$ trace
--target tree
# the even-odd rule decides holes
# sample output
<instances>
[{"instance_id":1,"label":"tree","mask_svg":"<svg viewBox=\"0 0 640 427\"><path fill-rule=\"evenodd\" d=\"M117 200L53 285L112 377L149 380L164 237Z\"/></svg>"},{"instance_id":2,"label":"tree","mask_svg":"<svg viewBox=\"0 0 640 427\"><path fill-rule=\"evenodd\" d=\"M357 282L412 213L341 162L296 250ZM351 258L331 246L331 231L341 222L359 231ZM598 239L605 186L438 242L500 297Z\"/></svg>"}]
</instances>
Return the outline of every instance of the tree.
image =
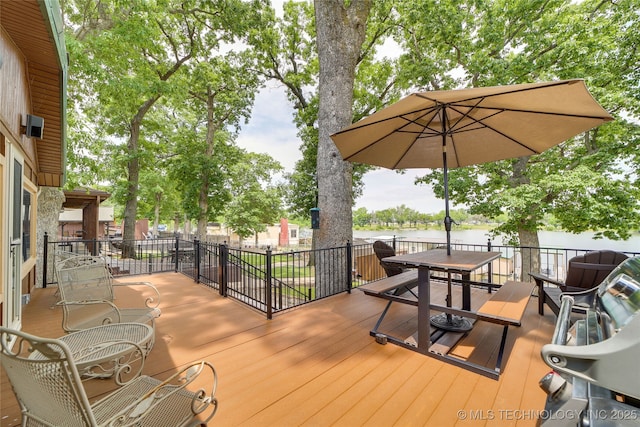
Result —
<instances>
[{"instance_id":1,"label":"tree","mask_svg":"<svg viewBox=\"0 0 640 427\"><path fill-rule=\"evenodd\" d=\"M266 226L275 223L280 217L282 213L282 188L273 181L274 175L282 170L281 164L265 154L245 153L243 161L238 162L231 172L232 187L231 191L232 197L225 209L224 215L227 225L237 233L242 239L254 235L257 243L258 233L266 230Z\"/></svg>"},{"instance_id":2,"label":"tree","mask_svg":"<svg viewBox=\"0 0 640 427\"><path fill-rule=\"evenodd\" d=\"M363 207L358 209L353 212L353 221L355 226L362 227L371 224L372 214L368 212L366 208Z\"/></svg>"},{"instance_id":3,"label":"tree","mask_svg":"<svg viewBox=\"0 0 640 427\"><path fill-rule=\"evenodd\" d=\"M193 110L196 118L203 118L204 126L197 124L193 128L196 133L195 139L203 139L202 144L196 144L201 150L183 151L182 161L189 161L197 157L212 159L219 143L230 143L234 140L242 120L247 120L250 116L250 108L253 103L256 91L260 83L256 73L246 72L254 67L251 52L245 51L238 53L231 52L223 56L213 58L195 63L184 82L186 84L185 91L190 96L186 106ZM215 162L200 169L198 176L192 176L200 186L197 196L198 206L196 213L198 238L203 239L207 233L207 223L210 217L214 217L223 210L224 205L213 197L221 191L212 187L217 182L224 185L224 175L218 181L215 176L219 175L219 171L230 166ZM228 142L216 137L218 133L228 134ZM232 135L231 129L236 130ZM179 107L179 111L185 109Z\"/></svg>"},{"instance_id":4,"label":"tree","mask_svg":"<svg viewBox=\"0 0 640 427\"><path fill-rule=\"evenodd\" d=\"M252 5L238 0L215 3L202 0L169 1L158 3L140 2L124 3L114 0L97 3L90 1L78 0L67 4L66 8L75 39L71 44L77 47L71 51L87 58L79 62L86 67L78 77L94 97L88 97L95 109L89 110L95 122L103 123L111 137L126 140L125 155L120 157L126 178L124 241L134 239L141 160L143 153L140 140L144 135L143 123L147 115L162 97L172 93L172 79L183 65L193 59L218 49L223 41L232 42L235 35L244 33L250 21ZM135 256L134 248L127 245L123 250L123 256Z\"/></svg>"},{"instance_id":5,"label":"tree","mask_svg":"<svg viewBox=\"0 0 640 427\"><path fill-rule=\"evenodd\" d=\"M388 208L383 210L377 211L375 213L376 220L384 224L387 228L392 224L396 224L396 211L392 208Z\"/></svg>"},{"instance_id":6,"label":"tree","mask_svg":"<svg viewBox=\"0 0 640 427\"><path fill-rule=\"evenodd\" d=\"M169 175L174 182L181 195L181 210L189 220L196 218L199 222L204 221L205 231L207 221L213 221L223 214L227 203L231 200L230 175L238 163L242 161L243 151L234 144L233 137L225 130L218 130L215 134L211 143L207 140L207 126L202 124L202 120L196 117L194 113L181 110L182 121L177 123L172 142L174 155L171 159L171 169ZM203 185L206 185L206 210L203 211L201 196L203 192Z\"/></svg>"},{"instance_id":7,"label":"tree","mask_svg":"<svg viewBox=\"0 0 640 427\"><path fill-rule=\"evenodd\" d=\"M284 5L284 16L280 20L273 17L267 31L257 33L251 42L261 54L263 71L266 78L282 83L287 89L287 94L296 114L294 118L302 143L300 148L303 156L296 164L294 172L287 176L290 183L287 193L289 210L301 217L308 217L310 208L318 206L317 159L318 141L318 57L316 41L316 25L313 6L308 2L287 1ZM390 99L396 99L399 95L395 84L392 61L375 58L376 49L394 29L391 10L393 1L380 1L373 2L366 28L365 40L358 55L354 91L355 96L353 120L358 120ZM362 194L362 175L372 167L366 165L353 165L353 197Z\"/></svg>"},{"instance_id":8,"label":"tree","mask_svg":"<svg viewBox=\"0 0 640 427\"><path fill-rule=\"evenodd\" d=\"M402 3L398 6L404 31L400 41L408 52L403 58L405 77L420 89L446 89L458 86L485 86L567 78L584 77L593 93L610 112L631 111L630 105L637 105L637 85L629 84L623 74L611 75L612 71L624 69L628 72L637 64L637 47L624 51L613 47L627 42L626 36L638 38L628 33L639 17L630 12L630 2L611 3L586 1L576 5L567 1L531 1L511 2L507 8L502 2L432 2L425 0L409 5ZM607 237L623 238L638 225L637 204L638 196L633 177L619 166L634 153L630 147L638 141L621 137L631 127L618 115L616 123L606 125L539 155L453 170L449 174L450 197L453 202L468 204L470 213L495 218L505 212L509 219L494 231L509 236L514 244L539 247L537 232L545 215L553 214L567 230L577 232L596 227ZM432 183L436 192L442 197L442 170L429 171L420 181ZM538 270L539 263L536 257L524 257L523 271Z\"/></svg>"},{"instance_id":9,"label":"tree","mask_svg":"<svg viewBox=\"0 0 640 427\"><path fill-rule=\"evenodd\" d=\"M141 173L140 182L140 191L139 212L142 217L152 219L152 228L154 236L158 236L158 226L161 220L166 220L173 217L175 213L179 208L180 199L175 187L175 182L169 179L165 166L161 165L157 170L144 169Z\"/></svg>"}]
</instances>

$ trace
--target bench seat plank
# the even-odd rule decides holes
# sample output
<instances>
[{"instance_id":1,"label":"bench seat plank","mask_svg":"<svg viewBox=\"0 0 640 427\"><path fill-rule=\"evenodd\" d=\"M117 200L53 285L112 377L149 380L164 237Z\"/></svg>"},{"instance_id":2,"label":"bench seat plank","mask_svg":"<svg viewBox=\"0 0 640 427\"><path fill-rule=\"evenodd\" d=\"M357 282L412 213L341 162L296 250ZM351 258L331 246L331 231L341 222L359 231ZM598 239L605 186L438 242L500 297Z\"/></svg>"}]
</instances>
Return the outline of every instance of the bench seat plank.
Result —
<instances>
[{"instance_id":1,"label":"bench seat plank","mask_svg":"<svg viewBox=\"0 0 640 427\"><path fill-rule=\"evenodd\" d=\"M481 306L477 313L479 319L495 323L506 324L517 326L521 326L521 321L525 311L535 284L522 282L510 281L506 281L492 297Z\"/></svg>"},{"instance_id":2,"label":"bench seat plank","mask_svg":"<svg viewBox=\"0 0 640 427\"><path fill-rule=\"evenodd\" d=\"M357 288L365 292L366 295L379 296L388 292L396 290L400 288L409 286L410 285L417 286L418 274L418 269L413 269L402 273L362 285Z\"/></svg>"}]
</instances>

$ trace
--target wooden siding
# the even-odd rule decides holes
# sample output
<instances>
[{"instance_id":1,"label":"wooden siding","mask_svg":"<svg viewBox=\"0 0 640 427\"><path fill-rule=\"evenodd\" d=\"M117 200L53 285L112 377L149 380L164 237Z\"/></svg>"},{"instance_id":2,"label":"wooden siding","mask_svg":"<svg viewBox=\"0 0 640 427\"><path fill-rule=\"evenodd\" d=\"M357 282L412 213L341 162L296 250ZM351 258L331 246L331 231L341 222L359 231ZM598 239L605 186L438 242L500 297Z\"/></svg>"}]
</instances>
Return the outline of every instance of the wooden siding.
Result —
<instances>
[{"instance_id":1,"label":"wooden siding","mask_svg":"<svg viewBox=\"0 0 640 427\"><path fill-rule=\"evenodd\" d=\"M156 325L156 344L146 362L144 373L161 378L168 376L178 367L192 360L206 359L213 363L219 374L219 410L211 424L223 426L330 426L533 426L544 407L545 395L538 387L538 380L549 370L539 356L541 346L550 340L554 325L552 315L538 316L535 297L530 302L521 327L510 330L504 364L505 371L497 381L391 344L380 345L368 334L387 302L357 291L328 298L279 315L269 322L264 316L231 299L221 297L218 293L176 272L149 276L138 276L127 280L150 280L160 289L162 314ZM35 289L31 303L24 308L24 330L44 336L62 336L60 308L50 308L55 302L54 289ZM498 325L480 324L454 350L459 356L492 363L502 328ZM415 329L415 308L394 303L385 322L385 328L401 333ZM3 371L1 395L2 426L19 425L19 411ZM91 380L84 383L90 398L95 399L116 387L112 380ZM485 290L474 290L471 300L474 308L487 298ZM137 299L131 293L119 295L118 302L132 304ZM444 298L445 286L434 286L432 298Z\"/></svg>"},{"instance_id":2,"label":"wooden siding","mask_svg":"<svg viewBox=\"0 0 640 427\"><path fill-rule=\"evenodd\" d=\"M64 173L64 107L63 103L64 75L57 50L39 2L35 0L22 0L20 1L0 1L0 53L4 61L0 74L0 119L11 133L13 138L21 144L27 161L37 172L37 185L61 187ZM21 135L20 124L26 114L33 114L44 118L43 139L29 139Z\"/></svg>"}]
</instances>

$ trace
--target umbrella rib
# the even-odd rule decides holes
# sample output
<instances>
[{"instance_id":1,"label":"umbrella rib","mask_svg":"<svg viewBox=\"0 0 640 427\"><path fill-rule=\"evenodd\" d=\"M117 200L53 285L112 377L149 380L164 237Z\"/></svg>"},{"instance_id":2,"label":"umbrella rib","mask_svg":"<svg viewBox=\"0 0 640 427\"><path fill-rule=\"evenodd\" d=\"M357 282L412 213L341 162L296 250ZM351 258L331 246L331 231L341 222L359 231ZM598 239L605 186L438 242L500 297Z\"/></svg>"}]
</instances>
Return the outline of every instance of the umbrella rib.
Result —
<instances>
[{"instance_id":1,"label":"umbrella rib","mask_svg":"<svg viewBox=\"0 0 640 427\"><path fill-rule=\"evenodd\" d=\"M462 115L456 123L457 124L463 117L467 117L473 121L473 124L478 124L485 128L487 128L504 137L518 145L532 152L532 154L539 154L539 151L535 150L501 131L469 115L470 112L477 107L473 107L466 113L460 111L452 106L450 106L451 109L461 114ZM457 161L458 160L457 151L453 142L453 136L454 132L451 132L451 136L452 144ZM492 117L506 111L504 109L481 119L484 120L487 118ZM456 133L466 132L464 130L455 132ZM463 126L466 127L472 126L471 124ZM469 129L466 131L471 131L474 129ZM451 130L455 125L450 127Z\"/></svg>"},{"instance_id":2,"label":"umbrella rib","mask_svg":"<svg viewBox=\"0 0 640 427\"><path fill-rule=\"evenodd\" d=\"M508 108L503 108L479 105L473 106L468 105L456 103L447 104L450 108L454 109L454 107L464 107L473 109L484 110L499 110L494 114L489 116L483 117L483 120L496 114L504 112L511 112L557 116L578 118L597 119L602 119L603 116L559 112L543 111L522 109ZM456 110L462 114L464 114L460 111Z\"/></svg>"},{"instance_id":3,"label":"umbrella rib","mask_svg":"<svg viewBox=\"0 0 640 427\"><path fill-rule=\"evenodd\" d=\"M415 110L411 112L402 114L374 122L366 124L358 128L359 129L365 128L367 126L381 123L385 121L400 118L407 122L401 127L390 131L386 134L377 139L372 141L357 151L344 158L344 160L348 161L355 156L368 149L393 133L399 133L416 134L414 140L410 142L407 149L402 154L394 164L393 169L397 166L403 157L409 150L422 133L420 132L401 130L405 127L411 124L417 124L416 119L412 120L406 118L406 116L423 111L426 112L421 116L417 118L421 118L433 112L433 107ZM431 122L432 119L428 121Z\"/></svg>"},{"instance_id":4,"label":"umbrella rib","mask_svg":"<svg viewBox=\"0 0 640 427\"><path fill-rule=\"evenodd\" d=\"M448 107L462 115L450 129L455 129L455 127L465 116L474 122L470 123L462 127L454 132L450 132L450 134L466 132L475 130L476 128L464 130L464 129L476 124L491 130L496 133L506 138L520 146L532 152L532 154L540 154L540 151L533 149L496 128L484 123L485 120L504 112L520 112L534 114L539 114L559 116L570 117L601 119L601 117L596 116L562 113L557 113L541 112L533 110L515 109L500 109L489 107L480 106L476 104L475 106L463 106L471 109L465 112L458 109L458 105L449 104ZM469 114L475 109L498 110L494 113L484 117L480 121ZM453 136L452 139L452 144L455 152L455 145L453 145ZM484 98L478 102L479 104Z\"/></svg>"},{"instance_id":5,"label":"umbrella rib","mask_svg":"<svg viewBox=\"0 0 640 427\"><path fill-rule=\"evenodd\" d=\"M352 132L357 129L363 129L370 126L376 125L399 118L407 120L407 124L414 123L416 121L406 119L405 117L414 114L419 113L424 111L425 115L430 113L434 110L434 106L430 106L426 108L420 108L410 111L399 114L389 117L385 117L379 120L377 120L357 126L358 122L354 123L351 125L333 134L335 136L345 133Z\"/></svg>"},{"instance_id":6,"label":"umbrella rib","mask_svg":"<svg viewBox=\"0 0 640 427\"><path fill-rule=\"evenodd\" d=\"M420 137L422 134L422 132L409 132L398 129L396 132L398 131L406 133L415 133L416 137L412 140L394 163L392 169L396 169L398 165ZM433 118L437 116L440 109L438 103L436 105L425 110L426 113L417 118L422 118L429 114L433 113L433 116L429 120L424 126L427 127L433 120ZM406 119L404 115L400 115L401 119L407 120L407 124L402 127L412 124L420 124L415 121L418 119L410 120ZM417 110L411 114L421 110Z\"/></svg>"}]
</instances>

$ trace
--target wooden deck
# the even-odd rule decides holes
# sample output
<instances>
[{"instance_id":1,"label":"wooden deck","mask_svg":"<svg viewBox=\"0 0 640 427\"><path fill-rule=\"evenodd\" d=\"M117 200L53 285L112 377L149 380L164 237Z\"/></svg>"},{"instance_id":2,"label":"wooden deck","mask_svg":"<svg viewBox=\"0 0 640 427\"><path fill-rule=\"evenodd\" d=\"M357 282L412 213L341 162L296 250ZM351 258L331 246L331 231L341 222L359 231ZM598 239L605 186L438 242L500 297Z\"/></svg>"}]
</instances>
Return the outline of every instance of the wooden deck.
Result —
<instances>
[{"instance_id":1,"label":"wooden deck","mask_svg":"<svg viewBox=\"0 0 640 427\"><path fill-rule=\"evenodd\" d=\"M223 426L394 426L533 426L544 407L545 395L538 386L538 381L549 369L540 359L540 346L550 341L554 326L551 313L543 317L537 314L537 299L532 297L520 328L511 328L503 363L504 372L497 381L391 344L379 345L369 334L387 301L369 297L359 290L325 299L278 315L272 321L232 299L222 297L214 290L198 284L177 272L133 277L130 281L149 280L157 286L162 296L162 314L156 324L156 343L145 365L144 374L163 378L191 360L205 359L213 363L219 374L218 398L220 406L212 424ZM36 289L23 312L23 330L37 335L53 337L62 335L60 308L50 308L54 302L53 289ZM452 352L457 355L490 366L494 363L502 327L481 322ZM416 330L416 307L394 304L381 329L403 336ZM19 425L19 409L3 370L1 388L1 426ZM94 399L116 387L112 380L91 380L84 383L90 398ZM486 291L474 290L472 294L473 309L486 300ZM137 299L136 295L118 294L118 304ZM432 290L432 299L443 299L444 287Z\"/></svg>"}]
</instances>

